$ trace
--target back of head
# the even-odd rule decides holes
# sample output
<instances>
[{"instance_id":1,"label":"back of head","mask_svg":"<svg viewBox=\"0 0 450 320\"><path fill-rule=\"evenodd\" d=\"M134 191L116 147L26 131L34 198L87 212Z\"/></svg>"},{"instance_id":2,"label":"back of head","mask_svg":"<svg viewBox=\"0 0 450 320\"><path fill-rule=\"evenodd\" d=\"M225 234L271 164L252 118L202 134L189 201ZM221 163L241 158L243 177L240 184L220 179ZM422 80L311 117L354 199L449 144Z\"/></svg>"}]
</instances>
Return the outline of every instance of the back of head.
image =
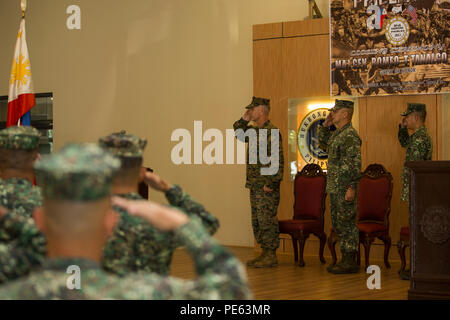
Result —
<instances>
[{"instance_id":1,"label":"back of head","mask_svg":"<svg viewBox=\"0 0 450 320\"><path fill-rule=\"evenodd\" d=\"M33 170L33 164L37 156L39 144L40 134L38 130L32 127L14 126L0 131L0 172L8 169L23 170Z\"/></svg>"},{"instance_id":2,"label":"back of head","mask_svg":"<svg viewBox=\"0 0 450 320\"><path fill-rule=\"evenodd\" d=\"M108 135L99 139L99 145L105 150L117 157L121 160L121 167L115 177L115 183L123 185L137 185L138 176L142 166L143 160L143 153L147 144L147 141L132 134L128 134L124 131Z\"/></svg>"},{"instance_id":3,"label":"back of head","mask_svg":"<svg viewBox=\"0 0 450 320\"><path fill-rule=\"evenodd\" d=\"M35 164L36 174L41 182L44 201L45 223L45 232L54 237L75 237L89 234L98 229L102 228L101 222L106 212L109 208L109 198L113 178L120 165L120 161L94 144L72 144L64 146L59 152L44 157Z\"/></svg>"}]
</instances>

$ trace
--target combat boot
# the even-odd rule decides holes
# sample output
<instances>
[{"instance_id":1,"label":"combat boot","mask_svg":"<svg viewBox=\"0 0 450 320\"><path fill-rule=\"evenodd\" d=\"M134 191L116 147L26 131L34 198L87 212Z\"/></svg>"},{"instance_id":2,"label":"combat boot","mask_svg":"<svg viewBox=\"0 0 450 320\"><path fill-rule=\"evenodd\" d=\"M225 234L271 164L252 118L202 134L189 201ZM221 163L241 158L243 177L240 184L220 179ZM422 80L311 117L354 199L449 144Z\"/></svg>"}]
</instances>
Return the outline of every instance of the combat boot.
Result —
<instances>
[{"instance_id":1,"label":"combat boot","mask_svg":"<svg viewBox=\"0 0 450 320\"><path fill-rule=\"evenodd\" d=\"M266 254L267 249L263 249L261 254L257 257L253 259L247 261L247 266L254 266L255 263L263 258Z\"/></svg>"},{"instance_id":2,"label":"combat boot","mask_svg":"<svg viewBox=\"0 0 450 320\"><path fill-rule=\"evenodd\" d=\"M262 257L259 261L255 262L254 267L258 268L273 267L277 266L278 262L277 261L276 250L272 250L268 249L266 251L266 255Z\"/></svg>"},{"instance_id":3,"label":"combat boot","mask_svg":"<svg viewBox=\"0 0 450 320\"><path fill-rule=\"evenodd\" d=\"M399 272L399 275L402 280L410 280L410 270L404 270L401 272Z\"/></svg>"},{"instance_id":4,"label":"combat boot","mask_svg":"<svg viewBox=\"0 0 450 320\"><path fill-rule=\"evenodd\" d=\"M359 271L359 267L356 262L356 253L354 252L351 252L343 254L343 259L342 264L336 266L330 270L330 273L337 274L347 274L356 273Z\"/></svg>"},{"instance_id":5,"label":"combat boot","mask_svg":"<svg viewBox=\"0 0 450 320\"><path fill-rule=\"evenodd\" d=\"M344 252L342 252L342 256L340 261L334 265L330 265L327 267L327 271L331 273L333 269L337 267L338 268L340 268L343 263L345 263L345 262L347 259L346 255L348 255Z\"/></svg>"}]
</instances>

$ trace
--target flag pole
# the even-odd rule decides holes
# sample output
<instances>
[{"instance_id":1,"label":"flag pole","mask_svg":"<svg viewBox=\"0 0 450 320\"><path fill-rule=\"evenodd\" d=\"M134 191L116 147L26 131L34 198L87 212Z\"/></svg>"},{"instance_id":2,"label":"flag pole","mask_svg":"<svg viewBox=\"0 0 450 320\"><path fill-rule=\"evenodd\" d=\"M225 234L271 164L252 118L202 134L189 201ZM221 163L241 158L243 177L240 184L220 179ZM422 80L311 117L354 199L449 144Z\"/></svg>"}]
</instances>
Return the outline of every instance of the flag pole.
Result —
<instances>
[{"instance_id":1,"label":"flag pole","mask_svg":"<svg viewBox=\"0 0 450 320\"><path fill-rule=\"evenodd\" d=\"M27 0L21 0L21 6L22 16L22 20L25 19L25 13L27 5ZM20 126L21 124L21 120L19 117L17 125Z\"/></svg>"}]
</instances>

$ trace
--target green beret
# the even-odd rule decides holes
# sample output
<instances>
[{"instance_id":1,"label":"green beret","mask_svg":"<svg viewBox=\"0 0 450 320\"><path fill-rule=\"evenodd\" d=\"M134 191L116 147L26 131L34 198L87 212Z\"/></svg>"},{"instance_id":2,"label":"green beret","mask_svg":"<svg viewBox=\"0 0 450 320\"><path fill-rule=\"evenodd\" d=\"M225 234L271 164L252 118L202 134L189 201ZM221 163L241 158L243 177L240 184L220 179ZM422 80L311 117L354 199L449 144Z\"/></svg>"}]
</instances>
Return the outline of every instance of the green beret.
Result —
<instances>
[{"instance_id":1,"label":"green beret","mask_svg":"<svg viewBox=\"0 0 450 320\"><path fill-rule=\"evenodd\" d=\"M425 112L426 114L426 105L422 103L407 103L407 110L400 115L405 116L413 112Z\"/></svg>"},{"instance_id":2,"label":"green beret","mask_svg":"<svg viewBox=\"0 0 450 320\"><path fill-rule=\"evenodd\" d=\"M115 174L120 167L120 160L107 152L95 144L68 144L62 148L59 152L44 156L34 166L38 178L42 187L43 196L49 199L79 201L83 202L96 200L104 197L110 194L112 182Z\"/></svg>"},{"instance_id":3,"label":"green beret","mask_svg":"<svg viewBox=\"0 0 450 320\"><path fill-rule=\"evenodd\" d=\"M4 129L0 131L0 148L4 149L21 150L33 150L38 148L39 144L40 132L36 129L32 127L28 126L11 126L10 128Z\"/></svg>"},{"instance_id":4,"label":"green beret","mask_svg":"<svg viewBox=\"0 0 450 320\"><path fill-rule=\"evenodd\" d=\"M354 103L353 101L345 100L340 100L336 99L335 104L335 106L328 111L336 111L343 108L348 108L353 109L354 107Z\"/></svg>"},{"instance_id":5,"label":"green beret","mask_svg":"<svg viewBox=\"0 0 450 320\"><path fill-rule=\"evenodd\" d=\"M99 145L106 150L119 157L140 158L143 156L143 152L147 144L147 140L141 139L135 135L131 134L126 134L126 131L121 131L99 139Z\"/></svg>"},{"instance_id":6,"label":"green beret","mask_svg":"<svg viewBox=\"0 0 450 320\"><path fill-rule=\"evenodd\" d=\"M252 109L260 105L264 105L268 107L270 111L270 99L262 98L253 96L251 103L244 108L248 109Z\"/></svg>"}]
</instances>

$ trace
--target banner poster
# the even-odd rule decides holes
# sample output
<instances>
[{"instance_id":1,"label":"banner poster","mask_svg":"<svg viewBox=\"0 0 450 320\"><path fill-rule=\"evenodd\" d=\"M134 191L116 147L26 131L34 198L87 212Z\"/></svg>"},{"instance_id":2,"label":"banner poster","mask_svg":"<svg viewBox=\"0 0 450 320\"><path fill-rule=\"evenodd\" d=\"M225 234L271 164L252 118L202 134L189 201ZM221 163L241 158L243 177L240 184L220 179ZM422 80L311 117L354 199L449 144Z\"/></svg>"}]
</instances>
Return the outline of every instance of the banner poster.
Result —
<instances>
[{"instance_id":1,"label":"banner poster","mask_svg":"<svg viewBox=\"0 0 450 320\"><path fill-rule=\"evenodd\" d=\"M398 94L429 94L450 92L450 67L448 57L450 45L450 0L333 0L330 5L331 65L331 96L370 96Z\"/></svg>"}]
</instances>

